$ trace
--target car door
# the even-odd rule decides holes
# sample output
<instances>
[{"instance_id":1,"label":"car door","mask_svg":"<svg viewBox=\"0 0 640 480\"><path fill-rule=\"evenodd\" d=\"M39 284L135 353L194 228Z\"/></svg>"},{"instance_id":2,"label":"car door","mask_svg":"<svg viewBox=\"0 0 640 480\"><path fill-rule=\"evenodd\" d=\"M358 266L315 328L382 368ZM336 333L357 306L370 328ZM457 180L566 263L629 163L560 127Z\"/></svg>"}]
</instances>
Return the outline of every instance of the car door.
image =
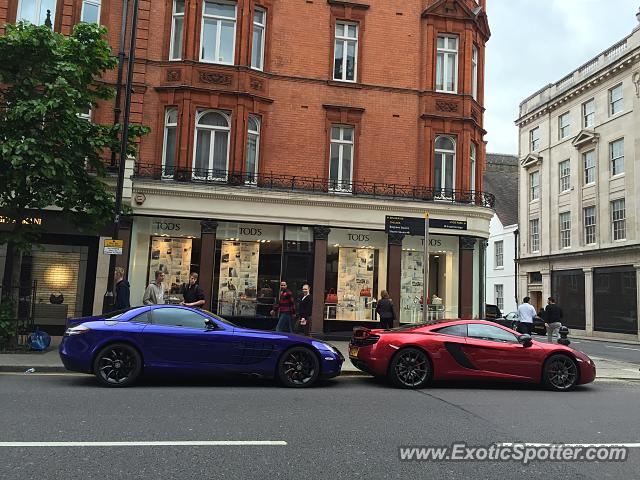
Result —
<instances>
[{"instance_id":1,"label":"car door","mask_svg":"<svg viewBox=\"0 0 640 480\"><path fill-rule=\"evenodd\" d=\"M185 366L202 367L226 364L230 356L229 336L233 334L233 329L224 325L220 322L214 322L214 328L207 328L205 322L209 317L192 309L175 306L169 307L159 307L152 310L151 315L151 323L144 329L144 336L145 350L149 352L158 363L179 366Z\"/></svg>"},{"instance_id":2,"label":"car door","mask_svg":"<svg viewBox=\"0 0 640 480\"><path fill-rule=\"evenodd\" d=\"M534 379L540 375L538 364L534 350L541 348L534 345L526 347L518 342L518 337L512 333L497 326L478 323L468 323L467 346L465 350L475 366L486 373L496 377L520 379Z\"/></svg>"}]
</instances>

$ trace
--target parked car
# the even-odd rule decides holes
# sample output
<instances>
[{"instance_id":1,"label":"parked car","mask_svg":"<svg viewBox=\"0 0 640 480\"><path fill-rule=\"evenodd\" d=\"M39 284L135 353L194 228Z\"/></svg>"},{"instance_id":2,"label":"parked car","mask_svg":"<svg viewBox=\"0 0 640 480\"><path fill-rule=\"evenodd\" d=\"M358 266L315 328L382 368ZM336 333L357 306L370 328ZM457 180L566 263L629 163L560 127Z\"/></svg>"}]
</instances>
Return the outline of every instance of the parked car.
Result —
<instances>
[{"instance_id":1,"label":"parked car","mask_svg":"<svg viewBox=\"0 0 640 480\"><path fill-rule=\"evenodd\" d=\"M510 312L504 317L504 321L498 321L495 323L500 323L501 325L506 326L514 330L518 330L519 320L519 315L517 311L513 311L515 312ZM540 316L536 315L533 320L533 324L532 333L536 333L542 335L546 335L546 328L544 320Z\"/></svg>"},{"instance_id":2,"label":"parked car","mask_svg":"<svg viewBox=\"0 0 640 480\"><path fill-rule=\"evenodd\" d=\"M503 316L500 310L497 305L487 304L485 304L485 319L491 321L495 321L496 319L503 318Z\"/></svg>"},{"instance_id":3,"label":"parked car","mask_svg":"<svg viewBox=\"0 0 640 480\"><path fill-rule=\"evenodd\" d=\"M593 382L596 372L595 364L588 356L567 346L533 341L530 335L521 335L510 329L484 320L454 320L431 324L405 326L389 330L361 328L355 328L349 347L349 357L354 366L377 377L387 377L393 385L403 388L422 388L434 380L504 380L543 384L551 390L568 391L577 385Z\"/></svg>"},{"instance_id":4,"label":"parked car","mask_svg":"<svg viewBox=\"0 0 640 480\"><path fill-rule=\"evenodd\" d=\"M299 335L241 328L212 313L194 308L171 305L157 305L135 308L113 316L88 317L70 321L59 348L60 357L68 370L94 374L103 385L111 387L123 387L133 384L143 372L198 372L210 374L245 374L268 378L277 378L287 387L310 387L320 378L330 378L339 375L344 358L338 349L327 343Z\"/></svg>"}]
</instances>

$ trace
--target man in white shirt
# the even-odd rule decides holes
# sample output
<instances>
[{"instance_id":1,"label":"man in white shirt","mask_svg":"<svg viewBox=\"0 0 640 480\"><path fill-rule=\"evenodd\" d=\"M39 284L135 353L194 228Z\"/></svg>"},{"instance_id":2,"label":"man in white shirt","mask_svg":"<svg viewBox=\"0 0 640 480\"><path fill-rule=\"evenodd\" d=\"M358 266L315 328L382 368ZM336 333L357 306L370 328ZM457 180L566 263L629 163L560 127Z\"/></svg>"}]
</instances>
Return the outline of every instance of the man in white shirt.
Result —
<instances>
[{"instance_id":1,"label":"man in white shirt","mask_svg":"<svg viewBox=\"0 0 640 480\"><path fill-rule=\"evenodd\" d=\"M528 297L524 297L523 302L518 308L519 322L519 331L524 334L531 334L533 327L533 319L536 315L536 311L534 307L529 303L530 297L526 296Z\"/></svg>"}]
</instances>

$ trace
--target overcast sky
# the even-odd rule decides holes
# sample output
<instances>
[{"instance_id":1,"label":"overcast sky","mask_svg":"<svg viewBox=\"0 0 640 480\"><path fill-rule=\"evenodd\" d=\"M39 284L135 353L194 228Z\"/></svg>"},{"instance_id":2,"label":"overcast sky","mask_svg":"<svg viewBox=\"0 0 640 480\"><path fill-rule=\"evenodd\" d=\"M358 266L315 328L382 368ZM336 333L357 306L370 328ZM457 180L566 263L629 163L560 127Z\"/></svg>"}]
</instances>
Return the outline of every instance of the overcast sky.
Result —
<instances>
[{"instance_id":1,"label":"overcast sky","mask_svg":"<svg viewBox=\"0 0 640 480\"><path fill-rule=\"evenodd\" d=\"M487 0L487 11L492 35L486 47L485 121L487 152L496 153L518 154L517 137L518 131L514 124L520 102L547 84L556 82L575 69L629 34L637 24L635 15L640 5L640 0Z\"/></svg>"}]
</instances>

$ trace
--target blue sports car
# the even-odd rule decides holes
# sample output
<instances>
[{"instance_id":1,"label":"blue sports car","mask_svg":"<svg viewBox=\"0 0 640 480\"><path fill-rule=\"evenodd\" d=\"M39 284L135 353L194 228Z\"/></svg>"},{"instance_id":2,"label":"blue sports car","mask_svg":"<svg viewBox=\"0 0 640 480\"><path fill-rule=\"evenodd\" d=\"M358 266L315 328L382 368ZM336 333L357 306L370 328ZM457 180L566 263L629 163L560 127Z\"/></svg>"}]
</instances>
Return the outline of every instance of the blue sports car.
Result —
<instances>
[{"instance_id":1,"label":"blue sports car","mask_svg":"<svg viewBox=\"0 0 640 480\"><path fill-rule=\"evenodd\" d=\"M241 328L209 312L188 307L167 305L137 307L114 315L90 317L71 320L59 348L61 359L68 370L94 374L102 384L111 387L130 386L145 371L198 372L216 374L245 374L278 379L287 387L310 387L319 378L330 378L339 375L344 358L336 348L326 343L298 335Z\"/></svg>"}]
</instances>

